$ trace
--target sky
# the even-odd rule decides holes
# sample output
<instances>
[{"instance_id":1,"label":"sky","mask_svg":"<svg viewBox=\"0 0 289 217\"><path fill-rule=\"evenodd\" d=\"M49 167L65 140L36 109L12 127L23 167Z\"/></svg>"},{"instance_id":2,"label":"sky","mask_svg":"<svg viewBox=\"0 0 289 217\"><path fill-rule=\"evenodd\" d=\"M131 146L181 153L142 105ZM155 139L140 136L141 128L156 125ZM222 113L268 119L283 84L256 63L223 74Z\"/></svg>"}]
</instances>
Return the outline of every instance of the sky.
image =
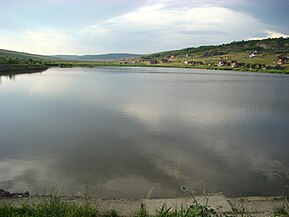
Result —
<instances>
[{"instance_id":1,"label":"sky","mask_svg":"<svg viewBox=\"0 0 289 217\"><path fill-rule=\"evenodd\" d=\"M241 40L281 37L289 37L289 0L141 0L34 0L0 0L0 49L4 49L48 55L59 54L86 54L119 53L119 52L145 54L161 51L208 45L221 44Z\"/></svg>"}]
</instances>

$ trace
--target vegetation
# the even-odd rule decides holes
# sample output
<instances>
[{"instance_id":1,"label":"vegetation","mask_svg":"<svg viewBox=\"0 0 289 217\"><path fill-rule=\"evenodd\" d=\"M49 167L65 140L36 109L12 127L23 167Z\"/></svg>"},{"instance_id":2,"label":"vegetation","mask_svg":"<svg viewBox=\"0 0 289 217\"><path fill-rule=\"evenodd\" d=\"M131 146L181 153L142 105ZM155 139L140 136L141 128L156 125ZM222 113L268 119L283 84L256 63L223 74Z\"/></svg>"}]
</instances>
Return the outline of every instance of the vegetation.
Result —
<instances>
[{"instance_id":1,"label":"vegetation","mask_svg":"<svg viewBox=\"0 0 289 217\"><path fill-rule=\"evenodd\" d=\"M287 57L289 53L289 38L279 38L277 39L271 39L247 41L233 42L229 44L225 44L216 46L203 46L196 48L188 48L180 50L162 52L134 58L128 60L104 62L98 61L60 61L54 62L48 65L63 67L84 67L107 66L131 66L154 67L194 68L200 69L223 70L248 71L253 72L259 72L276 73L289 74L289 62L287 61ZM284 63L278 64L278 56L284 56L286 60ZM228 64L221 67L217 65L220 60L225 60ZM230 63L235 60L238 62L237 67L232 67ZM176 59L170 60L171 55ZM255 54L251 57L249 56Z\"/></svg>"},{"instance_id":2,"label":"vegetation","mask_svg":"<svg viewBox=\"0 0 289 217\"><path fill-rule=\"evenodd\" d=\"M0 49L0 59L13 58L20 60L24 60L43 61L47 62L52 61L60 61L61 59L55 57L40 55L26 53L13 51L8 50Z\"/></svg>"},{"instance_id":3,"label":"vegetation","mask_svg":"<svg viewBox=\"0 0 289 217\"><path fill-rule=\"evenodd\" d=\"M279 177L282 185L282 191L283 207L277 210L275 214L277 215L275 216L289 216L289 204L288 200L289 196L289 186L287 185L286 184L286 180L289 184L289 173L286 168L281 162L277 161L274 162L283 170L283 173L275 173L275 175Z\"/></svg>"},{"instance_id":4,"label":"vegetation","mask_svg":"<svg viewBox=\"0 0 289 217\"><path fill-rule=\"evenodd\" d=\"M244 53L249 54L255 51L262 53L275 54L288 54L289 50L289 38L284 38L276 38L272 39L270 38L262 40L254 40L233 42L231 43L219 45L202 46L195 48L189 48L178 50L161 52L159 53L148 55L151 57L162 57L174 55L175 56L183 56L189 54L194 54L205 57L208 56L216 56L234 53Z\"/></svg>"},{"instance_id":5,"label":"vegetation","mask_svg":"<svg viewBox=\"0 0 289 217\"><path fill-rule=\"evenodd\" d=\"M8 75L20 73L26 73L39 72L48 69L47 63L48 64L50 63L44 60L30 58L10 57L5 57L1 56L2 53L0 51L0 75Z\"/></svg>"},{"instance_id":6,"label":"vegetation","mask_svg":"<svg viewBox=\"0 0 289 217\"><path fill-rule=\"evenodd\" d=\"M3 217L45 217L43 216L52 217L95 217L100 215L97 209L92 207L87 204L81 205L77 205L76 203L63 200L57 195L51 195L50 197L42 199L42 201L38 204L31 204L25 203L20 207L16 207L9 204L4 204L0 205L0 216Z\"/></svg>"},{"instance_id":7,"label":"vegetation","mask_svg":"<svg viewBox=\"0 0 289 217\"><path fill-rule=\"evenodd\" d=\"M128 66L151 67L163 67L186 68L208 69L215 70L227 70L242 71L259 72L274 73L289 74L289 38L279 38L275 39L269 39L233 42L228 44L205 46L194 48L189 48L178 50L162 52L139 57L128 54L115 54L101 55L97 57L97 55L75 56L44 56L24 53L4 50L0 50L0 74L11 74L11 72L23 73L35 71L35 67L40 69L38 71L48 67L87 67L110 66ZM109 57L115 60L107 61L103 60ZM222 66L217 64L221 61L225 62ZM281 56L285 61L278 62ZM237 62L235 66L230 64L235 61ZM102 60L94 61L96 57ZM72 57L75 60L67 60ZM123 60L117 59L122 56ZM173 56L173 61L169 58ZM133 57L129 59L126 58Z\"/></svg>"}]
</instances>

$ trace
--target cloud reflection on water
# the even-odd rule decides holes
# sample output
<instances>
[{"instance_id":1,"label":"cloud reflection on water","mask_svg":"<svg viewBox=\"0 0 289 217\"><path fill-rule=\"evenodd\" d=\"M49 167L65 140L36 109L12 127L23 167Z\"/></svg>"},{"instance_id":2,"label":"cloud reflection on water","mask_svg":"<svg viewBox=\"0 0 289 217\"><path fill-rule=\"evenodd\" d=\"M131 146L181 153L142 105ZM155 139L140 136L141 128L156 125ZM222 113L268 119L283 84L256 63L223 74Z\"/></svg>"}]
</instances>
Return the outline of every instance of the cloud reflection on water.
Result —
<instances>
[{"instance_id":1,"label":"cloud reflection on water","mask_svg":"<svg viewBox=\"0 0 289 217\"><path fill-rule=\"evenodd\" d=\"M0 164L0 186L9 190L30 190L34 192L41 191L45 186L56 184L70 194L82 191L88 182L93 193L113 197L144 197L150 187L156 187L152 196L171 196L180 195L179 187L182 183L201 193L202 185L200 180L204 180L207 190L222 191L228 195L251 194L274 194L279 191L277 178L271 174L277 169L272 162L276 157L288 165L288 137L287 132L289 120L285 102L286 94L276 97L280 92L274 89L285 84L276 77L276 81L265 77L254 78L230 76L223 83L224 77L216 75L126 74L124 69L118 69L124 73L111 72L105 73L107 69L82 69L84 74L78 73L80 69L67 70L61 69L52 69L42 75L22 76L14 82L1 87L5 91L0 93L0 97L3 102L3 112L0 117L4 124L0 126L1 143ZM175 179L178 164L181 177L178 184ZM268 83L274 91L267 94ZM18 111L25 111L25 115L20 115ZM258 95L253 96L252 90ZM256 83L255 89L251 83ZM261 90L266 92L260 95ZM272 151L272 142L275 146Z\"/></svg>"}]
</instances>

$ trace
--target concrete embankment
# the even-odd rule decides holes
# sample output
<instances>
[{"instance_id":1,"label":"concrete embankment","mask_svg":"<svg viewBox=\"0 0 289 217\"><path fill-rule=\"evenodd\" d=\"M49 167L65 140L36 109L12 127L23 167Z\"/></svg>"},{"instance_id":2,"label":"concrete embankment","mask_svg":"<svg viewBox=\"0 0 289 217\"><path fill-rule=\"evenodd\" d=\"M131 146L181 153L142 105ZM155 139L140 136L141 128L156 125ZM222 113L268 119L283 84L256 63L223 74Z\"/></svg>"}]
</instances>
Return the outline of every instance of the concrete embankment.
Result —
<instances>
[{"instance_id":1,"label":"concrete embankment","mask_svg":"<svg viewBox=\"0 0 289 217\"><path fill-rule=\"evenodd\" d=\"M235 214L242 211L243 212L250 216L274 216L274 213L279 209L283 207L283 201L282 197L254 197L234 198L226 198L222 193L219 193L208 196L210 197L200 196L195 197L199 204L206 205L214 209L219 213ZM155 199L137 199L133 200L129 199L111 199L89 198L88 201L90 205L97 208L101 213L105 213L109 210L113 209L116 210L119 216L134 216L135 212L142 207L145 207L148 213L152 215L156 213L164 204L167 208L171 207L171 210L179 209L187 207L190 205L195 204L193 198L187 197L189 198ZM27 202L29 203L36 204L43 201L43 197L36 196L24 197L20 195L20 197L0 197L0 204L10 204L16 207L18 207ZM63 197L62 200L72 201L78 204L83 204L87 202L84 198L74 197Z\"/></svg>"}]
</instances>

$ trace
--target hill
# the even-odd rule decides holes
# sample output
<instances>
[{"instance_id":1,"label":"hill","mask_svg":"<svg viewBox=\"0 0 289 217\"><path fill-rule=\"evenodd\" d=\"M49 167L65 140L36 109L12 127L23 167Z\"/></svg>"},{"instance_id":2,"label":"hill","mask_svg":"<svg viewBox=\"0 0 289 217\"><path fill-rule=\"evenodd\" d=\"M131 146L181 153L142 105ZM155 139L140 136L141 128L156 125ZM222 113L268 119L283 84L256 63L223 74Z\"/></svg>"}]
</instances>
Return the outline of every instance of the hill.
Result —
<instances>
[{"instance_id":1,"label":"hill","mask_svg":"<svg viewBox=\"0 0 289 217\"><path fill-rule=\"evenodd\" d=\"M199 57L218 56L233 53L248 53L256 51L260 53L283 54L289 52L289 38L284 38L277 38L271 39L271 38L260 40L253 40L233 42L227 44L217 45L213 45L196 47L191 47L183 49L170 51L166 51L152 54L148 56L155 57L163 57L173 55L177 56L181 55L194 54L201 56Z\"/></svg>"},{"instance_id":2,"label":"hill","mask_svg":"<svg viewBox=\"0 0 289 217\"><path fill-rule=\"evenodd\" d=\"M243 68L253 68L257 65L257 69L263 68L272 69L284 69L288 70L289 68L288 58L289 54L289 38L278 38L272 39L268 39L260 40L254 40L233 42L226 44L195 47L192 47L179 50L166 51L148 55L143 57L143 59L154 59L160 63L162 59L168 59L172 56L176 57L176 59L172 61L175 65L180 64L184 64L184 62L191 63L195 64L196 62L200 65L205 66L217 66L220 61L224 61L228 62L228 67L232 61L236 61L243 64ZM279 62L279 57L285 58L283 62Z\"/></svg>"},{"instance_id":3,"label":"hill","mask_svg":"<svg viewBox=\"0 0 289 217\"><path fill-rule=\"evenodd\" d=\"M66 60L87 61L111 61L115 60L128 59L137 57L142 56L138 54L120 53L112 53L110 54L91 55L55 55L51 57L60 58Z\"/></svg>"},{"instance_id":4,"label":"hill","mask_svg":"<svg viewBox=\"0 0 289 217\"><path fill-rule=\"evenodd\" d=\"M246 71L253 71L276 73L284 73L289 74L289 38L280 38L270 39L232 42L227 44L195 47L191 47L179 50L166 51L147 55L130 54L126 53L116 53L96 55L65 55L45 56L5 50L0 49L0 64L4 65L2 71L14 71L17 64L20 72L24 67L24 63L29 68L35 70L36 65L42 67L41 65L48 67L56 66L61 67L84 67L107 66L147 66L189 68L214 69Z\"/></svg>"},{"instance_id":5,"label":"hill","mask_svg":"<svg viewBox=\"0 0 289 217\"><path fill-rule=\"evenodd\" d=\"M22 60L30 60L28 59L39 61L59 61L60 59L55 57L40 55L27 53L21 52L13 51L2 49L0 49L0 59L12 58L16 59L15 58Z\"/></svg>"}]
</instances>

